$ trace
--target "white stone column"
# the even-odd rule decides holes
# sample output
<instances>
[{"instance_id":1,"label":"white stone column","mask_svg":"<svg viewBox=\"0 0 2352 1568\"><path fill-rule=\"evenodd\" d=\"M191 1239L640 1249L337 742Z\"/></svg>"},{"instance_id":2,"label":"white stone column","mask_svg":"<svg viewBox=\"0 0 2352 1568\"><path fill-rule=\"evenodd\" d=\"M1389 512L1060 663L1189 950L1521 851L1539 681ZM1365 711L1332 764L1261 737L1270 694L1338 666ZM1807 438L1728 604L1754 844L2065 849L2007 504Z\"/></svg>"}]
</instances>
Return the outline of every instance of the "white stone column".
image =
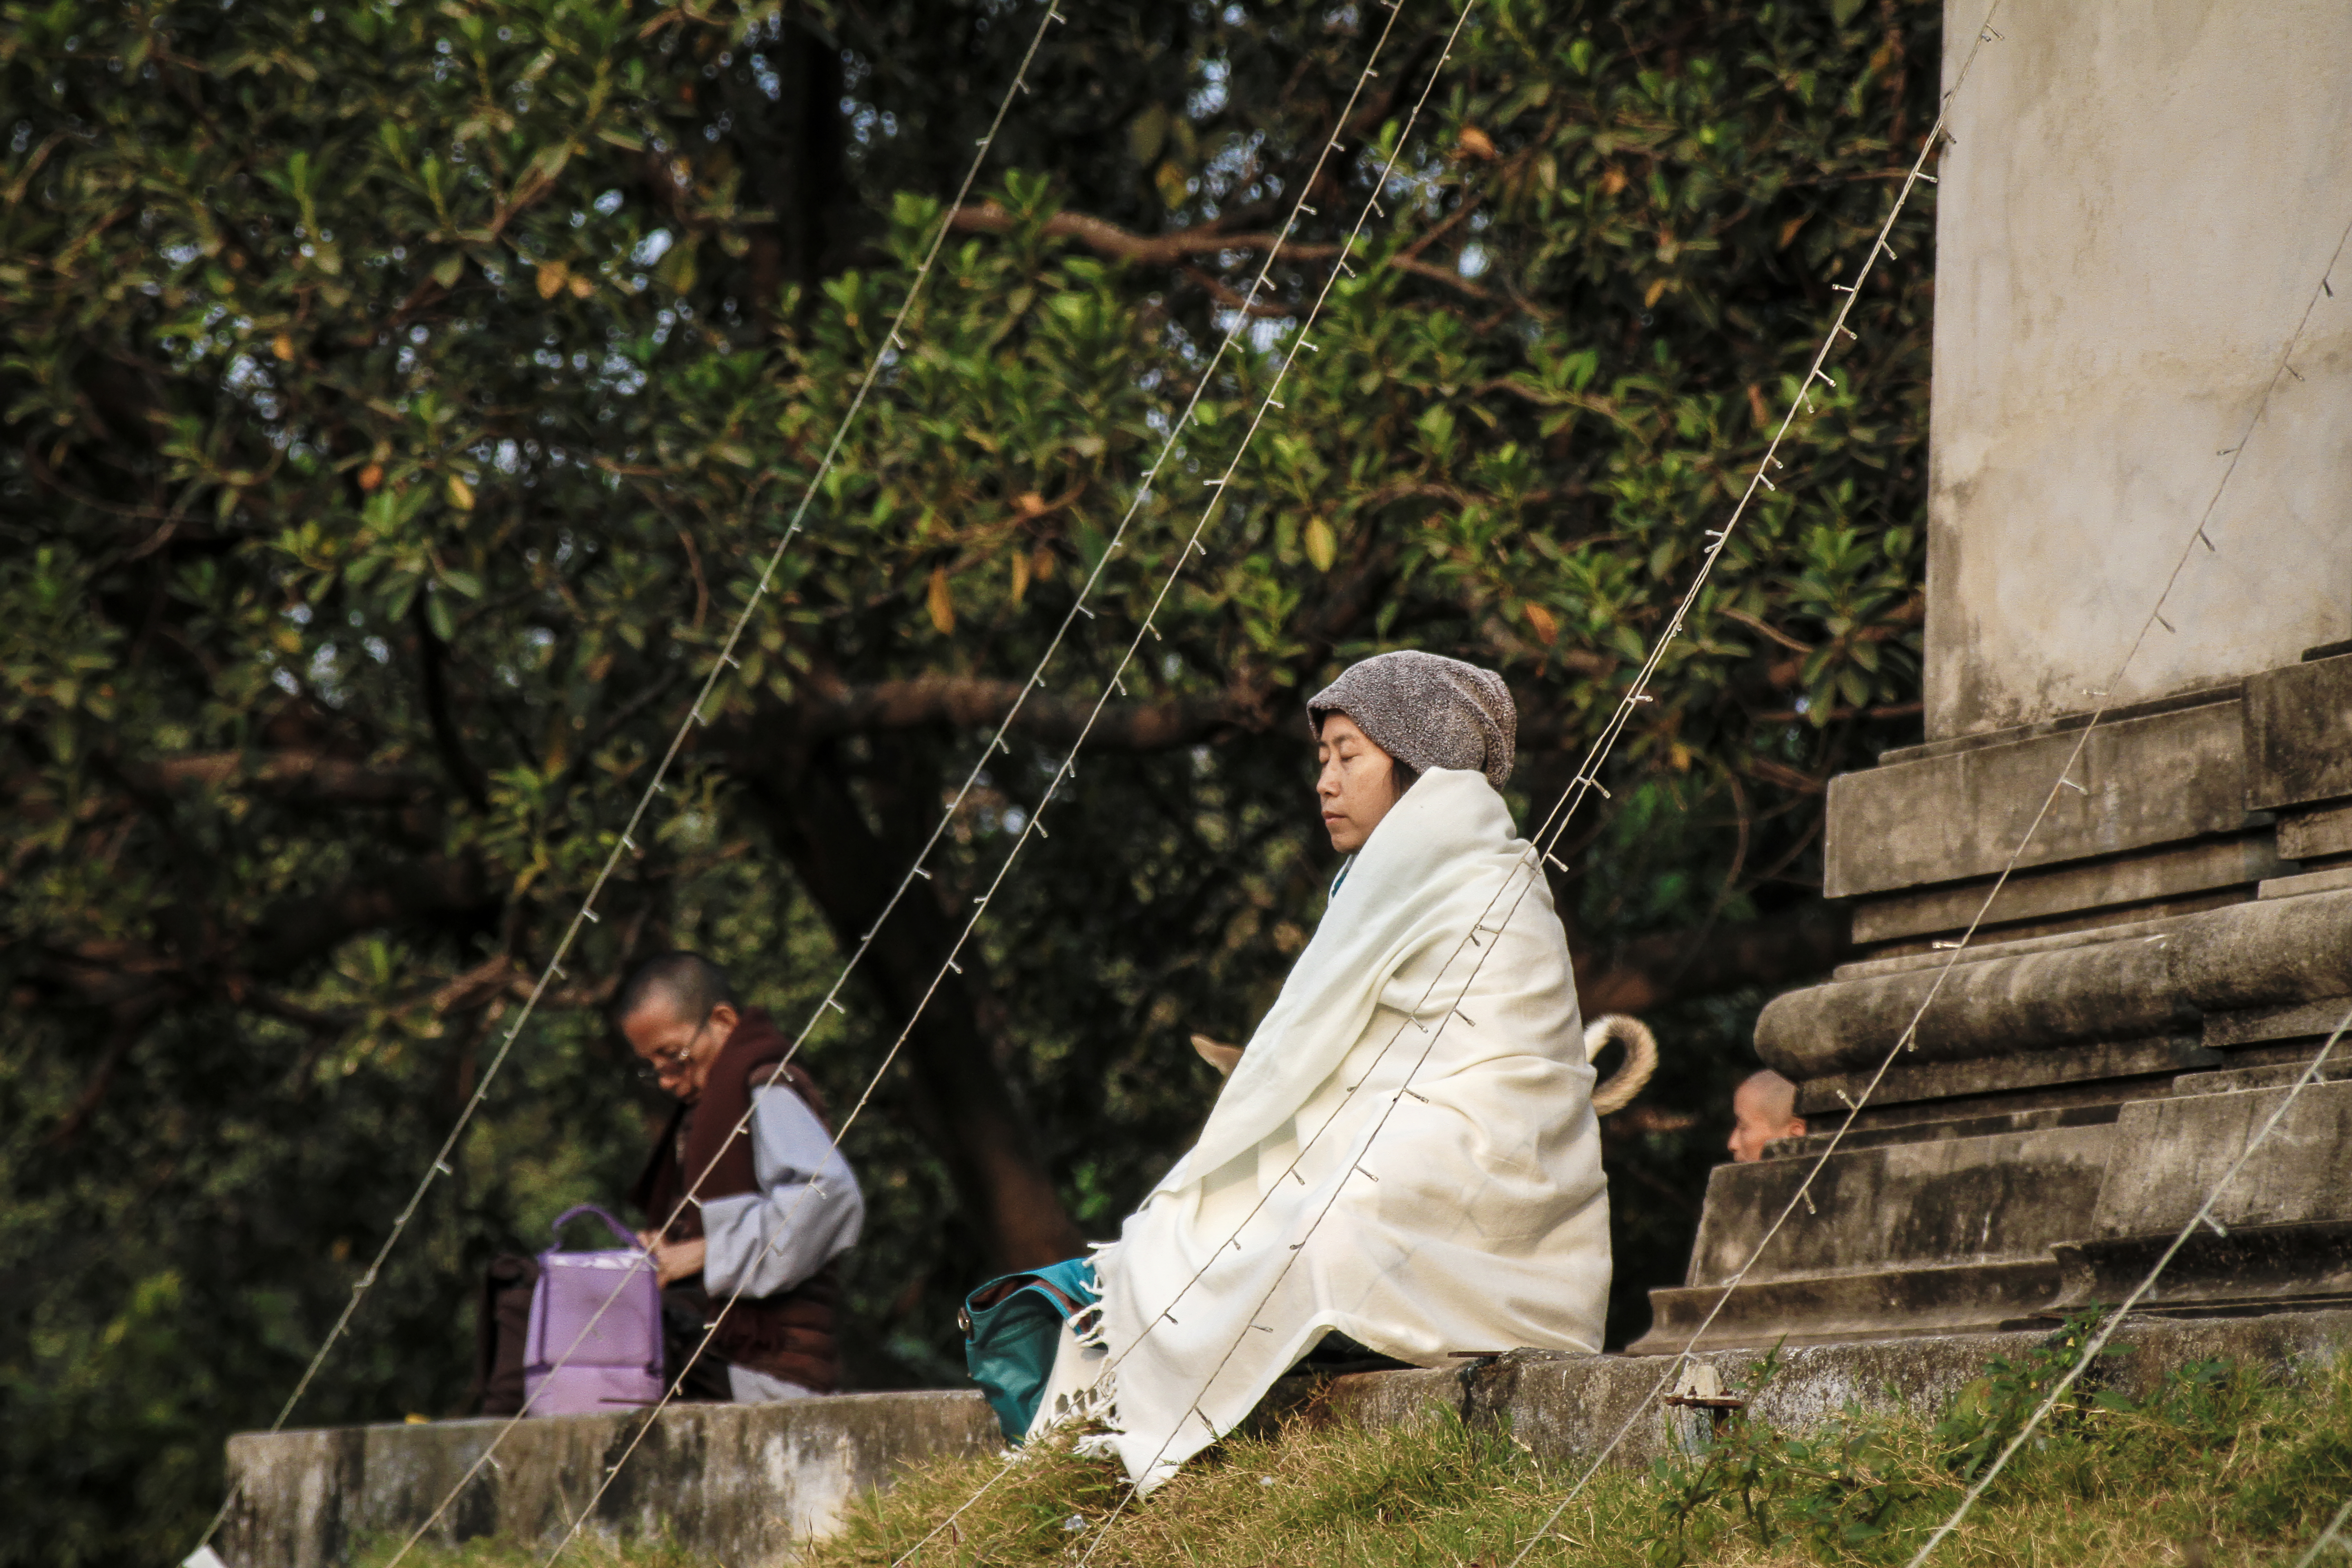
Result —
<instances>
[{"instance_id":1,"label":"white stone column","mask_svg":"<svg viewBox=\"0 0 2352 1568\"><path fill-rule=\"evenodd\" d=\"M2352 215L2352 0L2026 0L1979 52L1950 122L1956 143L1939 163L1926 705L1930 741L2025 724L2089 709L2158 598L2264 388ZM2306 647L2352 637L2352 265L2343 266L2309 332L2214 515L2212 552L2196 548L2155 633L2113 698L2119 705L2214 686L2296 661ZM1947 0L1947 88L1987 9L1987 0Z\"/></svg>"}]
</instances>

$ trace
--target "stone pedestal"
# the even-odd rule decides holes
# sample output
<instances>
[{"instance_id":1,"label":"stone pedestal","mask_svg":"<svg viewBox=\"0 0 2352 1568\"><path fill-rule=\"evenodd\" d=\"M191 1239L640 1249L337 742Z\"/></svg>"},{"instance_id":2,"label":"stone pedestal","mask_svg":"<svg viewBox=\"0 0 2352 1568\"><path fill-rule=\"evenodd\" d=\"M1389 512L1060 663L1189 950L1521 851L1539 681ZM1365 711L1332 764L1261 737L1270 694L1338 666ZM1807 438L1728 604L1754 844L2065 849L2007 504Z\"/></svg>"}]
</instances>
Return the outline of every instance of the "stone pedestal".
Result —
<instances>
[{"instance_id":1,"label":"stone pedestal","mask_svg":"<svg viewBox=\"0 0 2352 1568\"><path fill-rule=\"evenodd\" d=\"M2352 266L2313 313L2294 364L2207 525L2210 551L2192 534L2352 212L2352 6L2305 0L2143 7L2085 0L2017 14L1977 58L1940 168L1925 741L1831 785L1824 891L1850 906L1863 960L1769 1005L1757 1026L1759 1054L1799 1083L1799 1110L1820 1131L1841 1120L1932 992L1918 1028L1816 1184L1701 1342L1719 1347L1991 1329L2116 1300L2132 1289L2277 1105L2287 1082L2352 1004ZM2352 1080L2307 1090L2152 1300L2161 1310L2209 1312L2352 1300ZM1647 1352L1685 1344L1828 1142L1821 1131L1715 1173L1685 1285L1655 1292ZM2193 551L2069 777L2050 793L2186 544ZM1958 964L1937 979L2011 856L2016 867ZM1949 38L1974 37L1978 0L1954 0Z\"/></svg>"}]
</instances>

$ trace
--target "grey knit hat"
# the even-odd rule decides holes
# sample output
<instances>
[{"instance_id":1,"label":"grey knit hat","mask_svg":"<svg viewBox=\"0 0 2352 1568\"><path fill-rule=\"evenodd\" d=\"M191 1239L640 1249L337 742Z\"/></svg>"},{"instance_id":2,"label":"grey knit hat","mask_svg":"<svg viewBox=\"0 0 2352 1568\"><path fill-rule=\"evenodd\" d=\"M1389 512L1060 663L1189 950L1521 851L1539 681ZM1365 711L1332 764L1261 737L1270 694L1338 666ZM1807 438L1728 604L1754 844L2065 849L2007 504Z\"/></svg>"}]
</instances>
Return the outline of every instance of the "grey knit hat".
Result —
<instances>
[{"instance_id":1,"label":"grey knit hat","mask_svg":"<svg viewBox=\"0 0 2352 1568\"><path fill-rule=\"evenodd\" d=\"M1311 724L1318 734L1324 714L1345 712L1376 745L1418 772L1433 768L1480 771L1498 791L1513 771L1516 737L1516 708L1498 674L1453 658L1405 649L1379 655L1353 665L1307 702Z\"/></svg>"}]
</instances>

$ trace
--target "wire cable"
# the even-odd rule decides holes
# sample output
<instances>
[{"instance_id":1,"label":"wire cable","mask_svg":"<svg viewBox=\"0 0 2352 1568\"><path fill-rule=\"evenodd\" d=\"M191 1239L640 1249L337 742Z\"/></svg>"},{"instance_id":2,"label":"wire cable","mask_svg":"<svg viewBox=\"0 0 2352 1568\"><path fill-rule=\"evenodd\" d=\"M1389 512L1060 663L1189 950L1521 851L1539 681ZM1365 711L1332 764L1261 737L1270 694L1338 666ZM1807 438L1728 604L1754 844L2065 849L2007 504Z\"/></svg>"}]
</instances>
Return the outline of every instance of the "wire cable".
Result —
<instances>
[{"instance_id":1,"label":"wire cable","mask_svg":"<svg viewBox=\"0 0 2352 1568\"><path fill-rule=\"evenodd\" d=\"M1000 1469L954 1510L920 1538L904 1553L894 1559L891 1568L904 1568L933 1540L951 1528L955 1522L973 1507L1009 1474L1020 1457L1021 1450L1006 1450Z\"/></svg>"},{"instance_id":2,"label":"wire cable","mask_svg":"<svg viewBox=\"0 0 2352 1568\"><path fill-rule=\"evenodd\" d=\"M1490 926L1487 921L1511 887L1507 879L1427 989L1413 1015L1398 1026L1357 1085L1348 1088L1350 1095L1380 1065L1409 1023L1418 1027L1417 1019L1466 944L1481 951L1455 999L1457 1003L1467 994L1492 948L1476 942L1481 931L1501 932L1533 885L1532 875L1539 875L1543 861L1558 863L1553 852L1579 807L1595 792L1607 795L1599 776L1601 766L1640 707L1651 700L1646 689L1673 639L1679 635L1730 538L1761 489L1773 489L1768 470L1780 465L1778 454L1801 407L1811 407L1810 393L1814 381L1829 382L1825 365L1841 332L1853 336L1845 323L1861 289L1881 256L1895 257L1888 237L1919 180L1934 181L1924 169L1940 140L1951 98L1965 79L1978 50L1972 48L1944 102L1944 110L1923 141L1919 152L1851 285L1836 286L1844 297L1808 369L1797 396L1779 426L1723 528L1706 531L1711 542L1704 554L1699 569L1661 636L1657 638L1608 721L1589 749L1571 783L1531 837L1532 843L1519 868L1530 871L1531 879L1512 896L1500 925ZM1366 1154L1417 1074L1458 1010L1451 1005L1435 1014L1440 1019L1426 1046L1375 1124L1373 1137L1366 1142ZM1204 1277L1211 1264L1205 1262L1148 1325L1137 1340L1108 1363L1099 1376L1114 1374L1118 1364L1142 1344L1161 1320L1167 1319L1177 1302ZM1276 1276L1276 1287L1337 1198L1337 1187L1300 1240L1290 1247L1290 1257ZM1296 1171L1336 1118L1308 1138L1284 1174ZM1281 1178L1277 1177L1236 1228L1233 1241L1264 1208ZM1977 49L1999 36L1991 31L1991 10L1979 32ZM1238 1346L1238 1339L1202 1385L1204 1394ZM1099 1529L1106 1529L1129 1500L1124 1498ZM1195 1405L1194 1410L1214 1436L1215 1426ZM1211 1254L1211 1263L1224 1250L1223 1245ZM1156 1456L1144 1473L1156 1468L1160 1456ZM1173 1440L1173 1434L1160 1452L1162 1457ZM1081 1561L1091 1561L1094 1546ZM1095 1546L1104 1538L1097 1534Z\"/></svg>"},{"instance_id":3,"label":"wire cable","mask_svg":"<svg viewBox=\"0 0 2352 1568\"><path fill-rule=\"evenodd\" d=\"M1049 26L1063 21L1055 0L1048 0L1045 12L901 300L790 518L789 526L768 554L758 583L737 616L685 719L681 721L582 902L439 1149L267 1432L280 1432L342 1335L437 1178L452 1174L451 1158L520 1034L554 981L564 976L562 965L585 927L599 921L593 906L625 854L635 851L635 837L694 726L708 722L704 709L726 670L735 666L734 651L772 584L775 573L803 522L847 436L891 356L905 345L900 331L916 306L951 227L953 216L968 196ZM196 1543L196 1552L207 1547L235 1505L240 1488L233 1485Z\"/></svg>"},{"instance_id":4,"label":"wire cable","mask_svg":"<svg viewBox=\"0 0 2352 1568\"><path fill-rule=\"evenodd\" d=\"M1303 334L1311 328L1339 275L1353 271L1346 262L1370 214L1378 210L1379 186L1339 251L1340 258L1318 297L1220 479L1208 481L1210 498L1147 615L1109 680L1106 682L1074 745L1024 827L971 915L908 1021L833 1139L835 1147L868 1104L922 1014L950 973L961 972L956 960L976 927L991 897L1002 885L1031 834L1047 837L1039 817L1061 784L1075 775L1076 756L1108 706L1114 690L1125 690L1121 678L1139 655L1144 636L1160 637L1153 619L1194 555L1206 553L1200 541L1223 498L1226 485L1235 472L1267 410L1283 406L1274 395L1295 362L1300 346L1315 350ZM1192 393L1114 535L1028 681L1024 682L1010 710L946 810L925 848L898 884L874 926L870 928L763 1087L772 1087L829 1010L843 1011L837 994L878 933L881 924L919 878L929 879L921 862L943 836L991 757L1003 746L1004 737L1030 693L1042 686L1045 668L1079 617L1092 618L1092 612L1084 608L1084 599L1099 581L1122 543L1125 533L1149 495L1150 484L1176 448L1209 384L1213 368L1246 328L1250 318L1245 308L1234 311L1233 323L1196 382ZM394 1568L454 1503L456 1499L491 1459L499 1445L530 1411L528 1401L524 1410L509 1420L425 1521L384 1567ZM1300 195L1244 301L1254 301L1267 281L1282 247L1295 230L1300 212L1313 213L1304 200L1331 153L1342 149L1334 136L1325 140L1318 153L1314 171L1300 186ZM1384 26L1336 124L1344 127L1370 79L1377 75L1374 66L1394 26L1394 6L1391 6L1390 23ZM562 1551L651 1426L650 1418L639 1427L621 1458L607 1468L588 1505L548 1561ZM586 1340L617 1292L594 1312L554 1366L560 1370ZM665 1230L688 1206L717 1163L715 1159L698 1173L662 1226ZM740 1284L708 1325L697 1355L707 1347L743 1291ZM683 1382L682 1374L654 1409L656 1415L676 1397ZM803 1192L794 1207L822 1194L816 1183ZM791 1215L768 1245L770 1249L789 1230ZM751 1120L748 1109L733 1131L739 1135ZM1382 172L1383 181L1397 161L1393 153Z\"/></svg>"},{"instance_id":5,"label":"wire cable","mask_svg":"<svg viewBox=\"0 0 2352 1568\"><path fill-rule=\"evenodd\" d=\"M2310 1568L2324 1549L2332 1544L2341 1550L2351 1551L2337 1538L2338 1532L2352 1515L2352 1497L2347 1497L2321 1534L2297 1561L2293 1568Z\"/></svg>"},{"instance_id":6,"label":"wire cable","mask_svg":"<svg viewBox=\"0 0 2352 1568\"><path fill-rule=\"evenodd\" d=\"M2347 224L2297 324L2280 353L2274 371L2197 521L2185 539L2167 582L2102 691L2093 694L2099 700L2032 822L1907 1023L1797 1188L1671 1363L1659 1383L1627 1418L1510 1567L1515 1568L1605 1462L1656 1396L1665 1391L1749 1272L1801 1202L1811 1208L1811 1189L1900 1055L1915 1048L1918 1026L1989 916L1994 903L2066 788L2081 788L2071 776L2137 655L2158 625L2170 626L2161 613L2199 543L2216 550L2209 531L2213 516L2253 436L2262 424L2322 297L2334 295L2327 279L2352 240L2352 224ZM1990 13L1979 44L1992 38Z\"/></svg>"},{"instance_id":7,"label":"wire cable","mask_svg":"<svg viewBox=\"0 0 2352 1568\"><path fill-rule=\"evenodd\" d=\"M1223 502L1223 496L1269 410L1284 407L1276 396L1302 346L1316 353L1306 333L1311 331L1340 276L1353 273L1346 258L1354 252L1356 243L1373 213L1378 212L1386 180L1400 157L1413 121L1409 119L1345 242L1340 246L1332 268L1265 390L1220 478L1207 482L1209 496L1175 561L1164 577L1148 612L1129 642L1109 679L1100 688L1094 706L1077 736L983 892L974 900L974 907L923 994L834 1138L835 1148L870 1103L926 1009L951 973L960 973L958 958L975 932L992 900L1003 884L1032 836L1047 837L1042 825L1045 811L1063 784L1075 776L1076 757L1117 691L1124 691L1123 676L1140 655L1145 636L1160 638L1154 620L1195 556L1207 553L1201 540ZM1375 65L1392 33L1399 6L1387 3L1388 17L1347 100L1336 121L1334 136L1325 138L1313 172L1299 186L1300 194L1282 233L1285 238L1291 232L1301 211L1310 211L1304 195L1312 189L1330 154L1342 149L1335 132L1347 124L1368 83L1376 76ZM650 1417L637 1430L617 1461L608 1468L595 1490L546 1563L551 1564L576 1533L652 1426ZM744 1284L740 1283L708 1326L697 1355L711 1342L722 1322L743 1293ZM1230 345L1245 327L1249 317L1245 310L1237 310L1223 345ZM673 1400L683 1384L683 1373L653 1411L656 1416ZM1275 252L1271 251L1247 299L1253 300L1273 263ZM1042 671L1026 683L1015 705L1041 683ZM1117 547L1107 548L1091 583L1100 575ZM814 1182L795 1204L794 1210L819 1192ZM790 1227L790 1215L768 1244L771 1248ZM1188 414L1202 395L1197 386ZM1414 112L1416 119L1422 106L1417 102ZM745 1270L745 1284L753 1270ZM1171 431L1171 448L1177 432ZM982 762L990 753L983 751Z\"/></svg>"},{"instance_id":8,"label":"wire cable","mask_svg":"<svg viewBox=\"0 0 2352 1568\"><path fill-rule=\"evenodd\" d=\"M1908 1568L1919 1568L1943 1541L1949 1537L2016 1454L2106 1345L2138 1303L2152 1290L2167 1267L2201 1226L2223 1234L2223 1227L2212 1218L2212 1210L2254 1153L2267 1141L2306 1087L2314 1081L2347 1029L2352 1029L2352 1010L2348 1010L2257 1132L2242 1149L2187 1223L2181 1228L2142 1280L2086 1342L2081 1353L1975 1483L1969 1487L1958 1506L1909 1559ZM2334 1532L2333 1522L2304 1560L2306 1563Z\"/></svg>"}]
</instances>

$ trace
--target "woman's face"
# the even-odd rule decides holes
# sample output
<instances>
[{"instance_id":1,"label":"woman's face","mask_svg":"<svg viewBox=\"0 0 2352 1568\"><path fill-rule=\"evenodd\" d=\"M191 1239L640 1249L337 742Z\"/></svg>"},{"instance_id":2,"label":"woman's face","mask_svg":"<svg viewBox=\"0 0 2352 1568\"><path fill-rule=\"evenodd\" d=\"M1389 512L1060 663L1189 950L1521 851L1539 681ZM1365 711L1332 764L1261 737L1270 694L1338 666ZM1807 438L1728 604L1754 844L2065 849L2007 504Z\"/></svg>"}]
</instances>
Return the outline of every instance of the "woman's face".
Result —
<instances>
[{"instance_id":1,"label":"woman's face","mask_svg":"<svg viewBox=\"0 0 2352 1568\"><path fill-rule=\"evenodd\" d=\"M1324 718L1316 747L1320 769L1316 786L1322 819L1335 849L1346 855L1359 851L1397 799L1391 756L1370 740L1346 713L1331 712Z\"/></svg>"}]
</instances>

